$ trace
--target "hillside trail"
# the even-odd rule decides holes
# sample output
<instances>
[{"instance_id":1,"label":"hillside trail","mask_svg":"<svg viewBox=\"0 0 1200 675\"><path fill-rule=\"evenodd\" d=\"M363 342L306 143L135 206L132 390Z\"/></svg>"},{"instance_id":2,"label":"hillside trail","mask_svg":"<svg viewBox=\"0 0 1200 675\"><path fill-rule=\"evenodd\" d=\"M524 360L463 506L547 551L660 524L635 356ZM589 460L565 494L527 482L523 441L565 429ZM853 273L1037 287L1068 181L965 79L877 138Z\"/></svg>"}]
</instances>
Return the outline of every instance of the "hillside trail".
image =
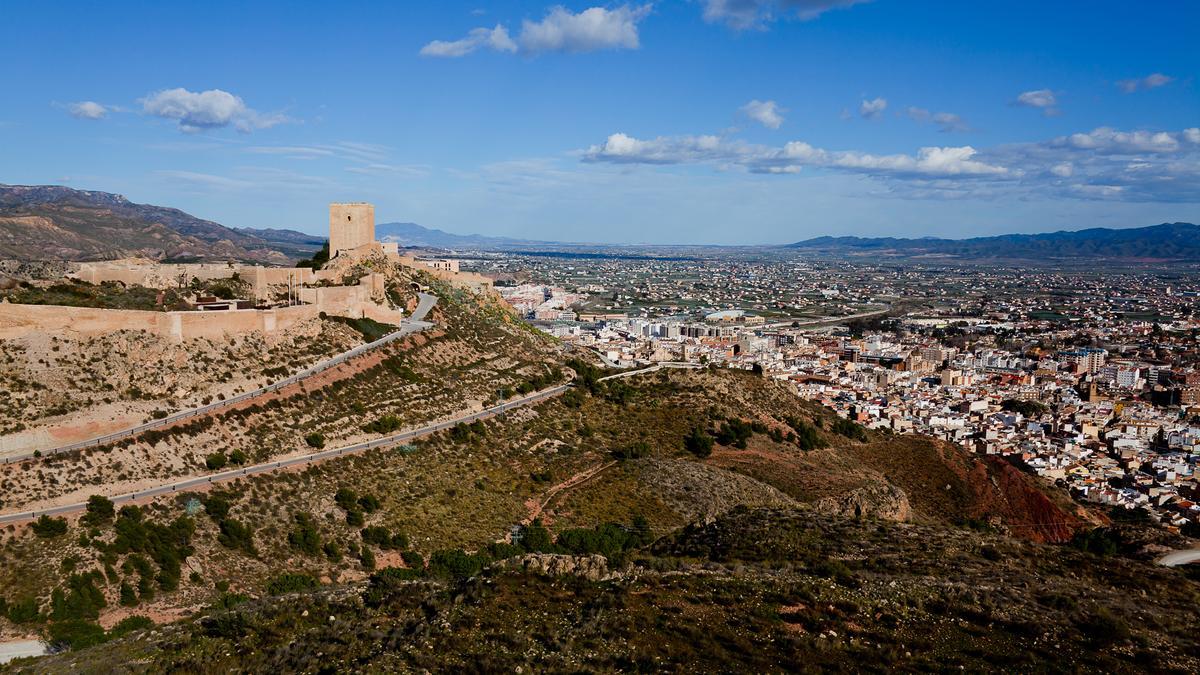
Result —
<instances>
[{"instance_id":1,"label":"hillside trail","mask_svg":"<svg viewBox=\"0 0 1200 675\"><path fill-rule=\"evenodd\" d=\"M528 525L541 516L547 506L559 493L576 487L593 478L603 471L618 463L614 460L577 473L566 480L551 487L544 493L540 501L536 498L531 498L524 503L529 512L526 518L522 520L522 525Z\"/></svg>"}]
</instances>

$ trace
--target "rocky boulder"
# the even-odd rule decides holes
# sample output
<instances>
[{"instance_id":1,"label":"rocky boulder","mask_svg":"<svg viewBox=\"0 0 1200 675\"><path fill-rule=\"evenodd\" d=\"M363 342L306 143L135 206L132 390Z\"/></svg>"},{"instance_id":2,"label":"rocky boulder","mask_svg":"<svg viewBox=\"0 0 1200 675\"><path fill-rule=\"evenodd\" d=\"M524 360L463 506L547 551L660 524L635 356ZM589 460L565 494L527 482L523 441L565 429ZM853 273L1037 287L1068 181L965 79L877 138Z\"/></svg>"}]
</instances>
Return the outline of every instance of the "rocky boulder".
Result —
<instances>
[{"instance_id":1,"label":"rocky boulder","mask_svg":"<svg viewBox=\"0 0 1200 675\"><path fill-rule=\"evenodd\" d=\"M813 504L813 509L825 514L849 517L870 517L896 521L907 521L911 519L912 513L908 498L904 491L889 483L877 483L853 490L841 495L822 498Z\"/></svg>"}]
</instances>

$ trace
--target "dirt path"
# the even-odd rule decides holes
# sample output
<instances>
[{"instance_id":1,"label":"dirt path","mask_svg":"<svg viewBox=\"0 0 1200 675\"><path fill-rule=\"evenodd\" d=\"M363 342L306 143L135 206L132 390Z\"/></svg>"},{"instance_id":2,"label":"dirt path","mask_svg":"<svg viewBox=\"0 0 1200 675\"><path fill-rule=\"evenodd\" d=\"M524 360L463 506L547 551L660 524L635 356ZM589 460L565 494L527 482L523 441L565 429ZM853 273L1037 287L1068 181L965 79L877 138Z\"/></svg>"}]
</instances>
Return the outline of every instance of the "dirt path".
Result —
<instances>
[{"instance_id":1,"label":"dirt path","mask_svg":"<svg viewBox=\"0 0 1200 675\"><path fill-rule=\"evenodd\" d=\"M552 500L560 493L578 486L594 477L611 466L618 464L615 460L583 471L558 484L551 487L544 494L540 502L536 497L526 501L525 505L529 512L526 518L521 523L527 525L540 516Z\"/></svg>"}]
</instances>

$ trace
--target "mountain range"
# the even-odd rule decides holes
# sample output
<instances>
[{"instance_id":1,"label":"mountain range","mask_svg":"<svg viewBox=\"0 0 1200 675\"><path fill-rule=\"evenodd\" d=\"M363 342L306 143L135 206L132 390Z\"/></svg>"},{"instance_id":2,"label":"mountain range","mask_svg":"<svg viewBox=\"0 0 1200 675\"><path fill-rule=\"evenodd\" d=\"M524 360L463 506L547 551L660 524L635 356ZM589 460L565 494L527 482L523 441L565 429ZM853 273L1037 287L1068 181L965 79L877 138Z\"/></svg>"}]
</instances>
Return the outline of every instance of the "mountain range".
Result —
<instances>
[{"instance_id":1,"label":"mountain range","mask_svg":"<svg viewBox=\"0 0 1200 675\"><path fill-rule=\"evenodd\" d=\"M1138 228L1118 229L1101 228L1034 234L1014 234L956 240L933 238L900 238L820 237L797 242L786 246L792 249L833 254L912 257L917 256L944 256L967 259L1043 259L1100 258L1150 261L1157 260L1200 259L1200 225L1178 222Z\"/></svg>"},{"instance_id":2,"label":"mountain range","mask_svg":"<svg viewBox=\"0 0 1200 675\"><path fill-rule=\"evenodd\" d=\"M467 248L500 249L546 245L562 246L562 243L473 234L469 235L460 235L422 226L412 222L393 222L376 224L376 236L382 241L398 243L403 246L419 246L458 249Z\"/></svg>"},{"instance_id":3,"label":"mountain range","mask_svg":"<svg viewBox=\"0 0 1200 675\"><path fill-rule=\"evenodd\" d=\"M60 186L22 186L0 185L0 258L35 260L97 260L136 256L160 259L215 260L242 260L273 264L286 264L294 260L282 247L269 241L255 231L235 230L172 208L134 203L119 195L105 192L77 190Z\"/></svg>"},{"instance_id":4,"label":"mountain range","mask_svg":"<svg viewBox=\"0 0 1200 675\"><path fill-rule=\"evenodd\" d=\"M323 245L326 237L287 229L232 228L168 207L134 203L117 194L55 186L17 186L0 184L0 259L45 260L100 260L135 256L179 260L237 260L284 265L309 256ZM1014 234L964 239L908 238L817 237L778 247L761 247L835 256L884 256L898 258L951 258L961 260L1017 260L1116 259L1130 261L1200 260L1200 225L1179 222L1127 229L1098 228L1037 234ZM596 245L480 235L459 235L409 222L378 223L375 233L380 240L406 246L456 249L535 250L550 248L566 250L595 249ZM670 249L662 246L637 248Z\"/></svg>"}]
</instances>

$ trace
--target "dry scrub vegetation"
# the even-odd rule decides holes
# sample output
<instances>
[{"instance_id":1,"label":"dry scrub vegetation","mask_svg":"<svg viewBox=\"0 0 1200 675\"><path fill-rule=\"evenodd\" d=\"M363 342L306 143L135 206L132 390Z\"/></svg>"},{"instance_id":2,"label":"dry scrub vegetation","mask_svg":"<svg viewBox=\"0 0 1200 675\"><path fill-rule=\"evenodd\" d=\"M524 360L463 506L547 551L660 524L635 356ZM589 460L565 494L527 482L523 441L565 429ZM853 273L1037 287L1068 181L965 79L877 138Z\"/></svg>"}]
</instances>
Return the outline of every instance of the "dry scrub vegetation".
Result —
<instances>
[{"instance_id":1,"label":"dry scrub vegetation","mask_svg":"<svg viewBox=\"0 0 1200 675\"><path fill-rule=\"evenodd\" d=\"M736 371L664 371L606 384L589 383L589 367L571 363L581 373L580 386L565 396L485 422L463 425L407 446L330 460L302 470L263 475L220 486L216 492L176 495L147 509L146 521L166 526L180 517L190 522L186 560L177 587L137 602L137 609L169 616L218 601L226 592L260 596L278 575L299 572L327 583L360 582L374 567L422 565L441 551L487 549L537 516L552 532L643 520L650 532L662 535L696 520L710 519L736 507L802 508L829 513L820 499L833 489L818 486L905 485L928 474L904 475L903 466L939 460L939 446L929 441L870 435L862 442L837 432L829 414L797 399L781 384ZM0 597L45 605L52 592L83 570L105 572L97 587L110 608L119 606L122 584L137 585L144 575L128 563L129 553L113 556L116 527L73 524L67 533L43 539L24 527L7 529L0 544ZM1029 517L1025 514L986 512L1001 497L979 499L1000 489L984 475L978 489L971 474L948 497L932 501L913 495L911 519L944 527L963 525L1003 531L1006 518ZM892 504L862 499L859 516L893 518ZM894 459L872 466L873 447ZM330 405L354 405L340 395L326 398ZM339 499L338 490L353 491L355 498ZM950 464L972 462L960 453ZM9 633L30 629L10 624Z\"/></svg>"},{"instance_id":2,"label":"dry scrub vegetation","mask_svg":"<svg viewBox=\"0 0 1200 675\"><path fill-rule=\"evenodd\" d=\"M226 341L192 339L179 343L141 331L123 330L99 337L40 334L0 341L0 435L47 430L76 427L86 431L89 422L104 422L118 416L137 424L159 413L192 407L251 390L312 365L360 343L358 335L344 325L313 320L276 334L266 335L255 333L233 336Z\"/></svg>"}]
</instances>

